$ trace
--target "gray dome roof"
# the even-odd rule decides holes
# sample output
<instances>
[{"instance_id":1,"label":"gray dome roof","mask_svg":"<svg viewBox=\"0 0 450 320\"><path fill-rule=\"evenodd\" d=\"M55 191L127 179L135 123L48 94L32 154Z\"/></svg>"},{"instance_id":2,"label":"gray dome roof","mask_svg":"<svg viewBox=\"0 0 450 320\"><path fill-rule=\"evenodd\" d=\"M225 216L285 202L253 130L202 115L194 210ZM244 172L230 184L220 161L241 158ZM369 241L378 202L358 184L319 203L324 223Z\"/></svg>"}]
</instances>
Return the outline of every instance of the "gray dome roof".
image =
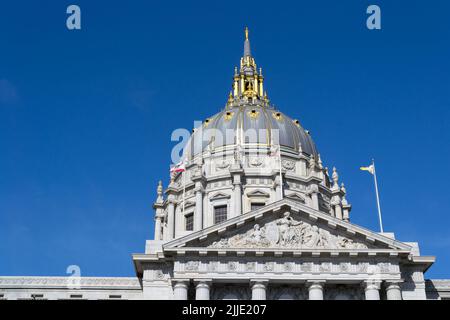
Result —
<instances>
[{"instance_id":1,"label":"gray dome roof","mask_svg":"<svg viewBox=\"0 0 450 320\"><path fill-rule=\"evenodd\" d=\"M270 147L270 144L278 145L278 141L276 137L276 129L279 133L279 141L282 151L289 151L298 153L300 146L303 153L317 157L318 153L314 143L309 133L303 129L298 120L294 120L283 113L271 107L257 104L244 104L239 106L228 107L203 122L201 126L197 127L194 131L184 150L185 156L191 159L201 153L209 149L217 151L233 147L238 143L245 148L259 148Z\"/></svg>"},{"instance_id":2,"label":"gray dome roof","mask_svg":"<svg viewBox=\"0 0 450 320\"><path fill-rule=\"evenodd\" d=\"M237 145L247 149L268 149L272 146L281 146L281 151L286 152L297 153L301 150L304 154L318 156L316 148L308 132L303 129L298 121L290 118L270 105L267 93L264 89L264 78L261 68L257 69L256 61L251 54L250 43L248 36L248 28L245 28L244 55L240 61L240 70L236 67L233 79L233 83L226 107L220 112L204 121L201 126L195 129L184 149L184 158L193 158L206 151L217 152L223 150L234 149Z\"/></svg>"}]
</instances>

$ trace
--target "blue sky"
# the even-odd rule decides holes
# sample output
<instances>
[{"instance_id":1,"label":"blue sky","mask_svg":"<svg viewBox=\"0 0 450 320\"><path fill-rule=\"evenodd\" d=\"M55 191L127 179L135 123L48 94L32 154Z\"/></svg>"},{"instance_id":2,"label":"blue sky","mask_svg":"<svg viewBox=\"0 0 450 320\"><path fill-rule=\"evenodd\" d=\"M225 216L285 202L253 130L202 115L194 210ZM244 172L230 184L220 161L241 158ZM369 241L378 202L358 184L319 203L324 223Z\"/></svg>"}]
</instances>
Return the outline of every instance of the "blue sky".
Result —
<instances>
[{"instance_id":1,"label":"blue sky","mask_svg":"<svg viewBox=\"0 0 450 320\"><path fill-rule=\"evenodd\" d=\"M450 29L448 1L281 1L266 3L259 1L130 1L118 3L111 1L16 1L2 2L0 9L0 275L64 275L68 265L79 265L83 276L134 276L131 253L143 252L145 240L153 235L153 204L158 179L167 186L171 147L170 134L176 128L192 128L194 120L202 120L220 110L226 101L234 68L242 54L243 26L249 25L253 53L258 64L263 67L269 96L275 105L310 130L326 166L337 167L353 207L352 222L378 231L373 181L368 173L359 171L359 166L368 164L372 157L376 158L385 230L395 232L399 240L420 242L422 255L437 255L437 261L426 277L449 278L450 210L448 191L450 155L448 121L450 117ZM366 9L369 4L379 4L382 11L382 30L370 31L365 27ZM78 3L82 12L82 31L66 30L66 7Z\"/></svg>"}]
</instances>

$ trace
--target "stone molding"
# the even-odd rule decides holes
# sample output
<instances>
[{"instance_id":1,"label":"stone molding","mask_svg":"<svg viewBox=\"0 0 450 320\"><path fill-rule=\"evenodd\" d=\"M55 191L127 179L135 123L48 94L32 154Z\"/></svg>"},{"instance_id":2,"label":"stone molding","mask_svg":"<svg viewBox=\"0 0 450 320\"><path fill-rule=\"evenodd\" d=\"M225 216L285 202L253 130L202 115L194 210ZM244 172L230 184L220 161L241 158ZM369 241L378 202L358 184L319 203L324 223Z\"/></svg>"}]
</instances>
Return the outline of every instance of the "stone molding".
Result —
<instances>
[{"instance_id":1,"label":"stone molding","mask_svg":"<svg viewBox=\"0 0 450 320\"><path fill-rule=\"evenodd\" d=\"M0 288L9 288L13 287L26 288L36 287L43 288L66 288L72 286L75 280L79 284L81 289L86 288L112 289L113 288L142 290L138 278L130 277L79 277L81 278L73 277L27 277L0 277Z\"/></svg>"}]
</instances>

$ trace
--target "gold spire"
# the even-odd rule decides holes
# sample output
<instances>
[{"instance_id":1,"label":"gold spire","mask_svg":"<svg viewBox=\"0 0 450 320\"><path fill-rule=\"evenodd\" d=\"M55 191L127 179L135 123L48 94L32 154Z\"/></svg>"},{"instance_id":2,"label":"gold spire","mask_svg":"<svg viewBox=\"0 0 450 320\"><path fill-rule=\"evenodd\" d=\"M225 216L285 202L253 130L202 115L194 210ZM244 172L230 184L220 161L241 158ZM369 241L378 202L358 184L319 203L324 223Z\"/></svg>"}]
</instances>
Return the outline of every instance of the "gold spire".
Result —
<instances>
[{"instance_id":1,"label":"gold spire","mask_svg":"<svg viewBox=\"0 0 450 320\"><path fill-rule=\"evenodd\" d=\"M254 100L252 101L259 100L268 103L268 99L264 91L264 79L261 68L259 68L259 74L255 60L251 54L249 35L249 28L245 26L244 31L245 38L244 45L244 53L240 60L240 68L235 68L234 77L233 76L232 95L228 96L227 106L232 106L235 101L245 100L247 101Z\"/></svg>"}]
</instances>

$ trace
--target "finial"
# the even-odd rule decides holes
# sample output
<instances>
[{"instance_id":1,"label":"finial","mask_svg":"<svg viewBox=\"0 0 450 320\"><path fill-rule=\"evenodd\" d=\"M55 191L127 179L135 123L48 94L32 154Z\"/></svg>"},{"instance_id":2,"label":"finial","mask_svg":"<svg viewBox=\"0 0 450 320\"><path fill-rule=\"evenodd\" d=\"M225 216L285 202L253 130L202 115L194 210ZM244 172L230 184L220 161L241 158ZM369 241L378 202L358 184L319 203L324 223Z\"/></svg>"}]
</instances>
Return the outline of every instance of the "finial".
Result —
<instances>
[{"instance_id":1,"label":"finial","mask_svg":"<svg viewBox=\"0 0 450 320\"><path fill-rule=\"evenodd\" d=\"M323 170L321 169L323 169L323 165L322 160L320 154L318 154L318 163L319 169Z\"/></svg>"},{"instance_id":2,"label":"finial","mask_svg":"<svg viewBox=\"0 0 450 320\"><path fill-rule=\"evenodd\" d=\"M333 172L332 177L334 183L334 187L338 187L338 182L339 176L337 172L337 170L334 166L333 168Z\"/></svg>"},{"instance_id":3,"label":"finial","mask_svg":"<svg viewBox=\"0 0 450 320\"><path fill-rule=\"evenodd\" d=\"M157 201L155 202L159 203L162 203L163 201L163 188L161 179L158 183L157 192Z\"/></svg>"},{"instance_id":4,"label":"finial","mask_svg":"<svg viewBox=\"0 0 450 320\"><path fill-rule=\"evenodd\" d=\"M159 180L157 190L157 194L160 195L161 195L163 190L162 182L163 181Z\"/></svg>"},{"instance_id":5,"label":"finial","mask_svg":"<svg viewBox=\"0 0 450 320\"><path fill-rule=\"evenodd\" d=\"M231 91L230 92L228 98L227 105L230 105L232 103L233 99L233 95Z\"/></svg>"},{"instance_id":6,"label":"finial","mask_svg":"<svg viewBox=\"0 0 450 320\"><path fill-rule=\"evenodd\" d=\"M244 57L252 56L251 55L250 42L248 36L248 29L246 26L245 30L245 34L244 49ZM250 63L249 59L248 61L247 59L247 63Z\"/></svg>"},{"instance_id":7,"label":"finial","mask_svg":"<svg viewBox=\"0 0 450 320\"><path fill-rule=\"evenodd\" d=\"M344 185L344 183L342 183L341 186L341 192L343 193L342 198L342 202L341 200L342 205L346 206L347 204L348 206L348 202L346 198L346 189Z\"/></svg>"},{"instance_id":8,"label":"finial","mask_svg":"<svg viewBox=\"0 0 450 320\"><path fill-rule=\"evenodd\" d=\"M341 182L341 191L345 194L346 193L346 189L343 182L342 184Z\"/></svg>"}]
</instances>

